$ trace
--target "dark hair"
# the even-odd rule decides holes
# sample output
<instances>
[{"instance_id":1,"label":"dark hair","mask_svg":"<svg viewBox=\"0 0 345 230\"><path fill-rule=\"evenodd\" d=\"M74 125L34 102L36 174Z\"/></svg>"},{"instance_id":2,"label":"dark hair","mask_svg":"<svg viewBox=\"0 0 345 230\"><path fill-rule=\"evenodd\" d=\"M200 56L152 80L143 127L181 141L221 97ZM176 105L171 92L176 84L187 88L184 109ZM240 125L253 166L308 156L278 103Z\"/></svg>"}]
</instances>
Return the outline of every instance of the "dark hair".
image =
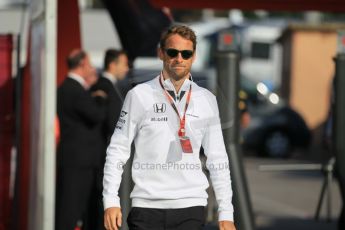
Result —
<instances>
[{"instance_id":1,"label":"dark hair","mask_svg":"<svg viewBox=\"0 0 345 230\"><path fill-rule=\"evenodd\" d=\"M175 34L177 34L186 39L192 41L193 45L193 50L197 49L196 48L196 44L197 44L195 32L190 28L186 26L182 25L174 25L170 27L162 33L160 41L160 46L161 48L165 48L165 43L167 39L171 36Z\"/></svg>"},{"instance_id":2,"label":"dark hair","mask_svg":"<svg viewBox=\"0 0 345 230\"><path fill-rule=\"evenodd\" d=\"M119 56L123 55L127 55L125 51L123 50L112 49L108 49L107 51L106 49L104 60L104 70L107 70L111 62L116 61L119 57Z\"/></svg>"},{"instance_id":3,"label":"dark hair","mask_svg":"<svg viewBox=\"0 0 345 230\"><path fill-rule=\"evenodd\" d=\"M68 68L69 69L71 70L74 69L79 66L81 62L86 56L86 52L82 50L75 50L70 53L66 60Z\"/></svg>"}]
</instances>

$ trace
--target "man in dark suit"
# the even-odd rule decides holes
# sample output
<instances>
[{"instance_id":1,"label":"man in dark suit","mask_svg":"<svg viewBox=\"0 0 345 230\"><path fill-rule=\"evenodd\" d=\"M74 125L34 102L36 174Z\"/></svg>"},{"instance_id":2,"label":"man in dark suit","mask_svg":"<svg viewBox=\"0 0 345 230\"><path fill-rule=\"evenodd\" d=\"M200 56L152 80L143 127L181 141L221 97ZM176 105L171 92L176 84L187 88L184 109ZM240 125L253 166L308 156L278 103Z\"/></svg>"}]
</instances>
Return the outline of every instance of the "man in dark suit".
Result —
<instances>
[{"instance_id":1,"label":"man in dark suit","mask_svg":"<svg viewBox=\"0 0 345 230\"><path fill-rule=\"evenodd\" d=\"M107 111L105 122L103 124L102 131L107 145L109 143L111 135L114 133L115 126L120 114L124 97L121 93L120 89L118 86L118 81L123 80L125 77L129 69L128 66L128 60L127 56L125 52L121 50L112 49L108 49L105 54L104 61L104 70L98 80L96 84L92 87L92 91L100 90L104 91L107 95L106 103Z\"/></svg>"},{"instance_id":2,"label":"man in dark suit","mask_svg":"<svg viewBox=\"0 0 345 230\"><path fill-rule=\"evenodd\" d=\"M121 50L112 49L108 49L105 53L104 62L104 68L96 84L92 86L91 91L96 92L100 90L105 92L107 96L106 101L106 116L101 126L101 134L100 134L103 138L103 144L104 148L102 152L102 165L105 162L106 148L114 131L116 123L120 115L121 110L124 98L118 85L118 81L123 80L125 77L129 69L128 66L128 60L127 56L125 52ZM96 207L91 207L90 210L97 212L89 217L90 221L95 220L96 221L95 225L98 226L93 229L101 230L104 229L103 218L103 213L102 194L103 188L102 184L103 176L103 168L101 168L99 172L97 187L97 191L94 195L96 200L98 200Z\"/></svg>"},{"instance_id":3,"label":"man in dark suit","mask_svg":"<svg viewBox=\"0 0 345 230\"><path fill-rule=\"evenodd\" d=\"M102 165L103 160L101 154L104 148L102 135L97 135L97 131L104 120L105 114L105 106L104 106L106 94L101 91L94 92L93 97L88 89L96 82L96 71L92 66L88 56L84 51L78 50L73 50L67 59L67 64L70 71L66 79L58 89L57 100L57 110L60 122L61 136L57 156L57 179L56 202L56 230L74 230L76 226L82 226L85 221L91 199L91 195L95 187L97 180L97 174Z\"/></svg>"}]
</instances>

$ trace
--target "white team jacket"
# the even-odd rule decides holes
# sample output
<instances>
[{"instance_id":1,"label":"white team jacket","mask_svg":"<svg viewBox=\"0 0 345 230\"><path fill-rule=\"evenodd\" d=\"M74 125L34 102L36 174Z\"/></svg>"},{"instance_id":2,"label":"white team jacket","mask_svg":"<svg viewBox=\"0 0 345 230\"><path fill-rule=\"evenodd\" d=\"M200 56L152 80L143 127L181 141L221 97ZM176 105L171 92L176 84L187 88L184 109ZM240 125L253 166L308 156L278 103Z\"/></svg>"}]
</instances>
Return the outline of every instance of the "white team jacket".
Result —
<instances>
[{"instance_id":1,"label":"white team jacket","mask_svg":"<svg viewBox=\"0 0 345 230\"><path fill-rule=\"evenodd\" d=\"M210 172L210 176L218 204L219 220L233 220L232 192L229 165L222 134L216 98L212 93L189 80L185 80L179 93L180 101L174 102L182 118L190 83L192 86L192 91L190 103L186 115L186 135L190 138L194 153L183 153L178 136L179 118L164 94L160 84L159 76L151 81L138 85L128 92L123 106L122 111L107 151L103 183L104 188L103 192L104 208L115 207L120 207L118 192L124 165L130 156L131 144L134 139L135 151L132 169L132 177L135 185L131 195L133 207L162 208L182 208L194 206L204 206L208 203L206 190L209 185L207 178L202 171L203 166L199 157L201 144L207 157L206 166ZM164 88L176 92L169 78L163 82Z\"/></svg>"}]
</instances>

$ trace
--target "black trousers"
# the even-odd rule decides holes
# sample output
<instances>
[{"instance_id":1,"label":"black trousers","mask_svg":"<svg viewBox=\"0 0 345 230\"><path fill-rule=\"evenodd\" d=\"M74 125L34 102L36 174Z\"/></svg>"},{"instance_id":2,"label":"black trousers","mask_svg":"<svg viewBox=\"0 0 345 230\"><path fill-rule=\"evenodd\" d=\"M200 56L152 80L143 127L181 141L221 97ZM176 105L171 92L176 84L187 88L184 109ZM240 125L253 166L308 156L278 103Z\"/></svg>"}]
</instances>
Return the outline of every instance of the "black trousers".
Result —
<instances>
[{"instance_id":1,"label":"black trousers","mask_svg":"<svg viewBox=\"0 0 345 230\"><path fill-rule=\"evenodd\" d=\"M193 207L184 208L178 209L161 209L145 208L133 207L128 215L127 222L130 230L199 230L203 229L204 224L205 220L205 207L201 206L195 206Z\"/></svg>"},{"instance_id":2,"label":"black trousers","mask_svg":"<svg viewBox=\"0 0 345 230\"><path fill-rule=\"evenodd\" d=\"M83 230L93 230L104 229L103 224L103 210L100 214L101 203L99 183L100 179L99 170L94 168L65 168L61 167L57 169L56 207L55 230L74 230L79 221L82 221Z\"/></svg>"}]
</instances>

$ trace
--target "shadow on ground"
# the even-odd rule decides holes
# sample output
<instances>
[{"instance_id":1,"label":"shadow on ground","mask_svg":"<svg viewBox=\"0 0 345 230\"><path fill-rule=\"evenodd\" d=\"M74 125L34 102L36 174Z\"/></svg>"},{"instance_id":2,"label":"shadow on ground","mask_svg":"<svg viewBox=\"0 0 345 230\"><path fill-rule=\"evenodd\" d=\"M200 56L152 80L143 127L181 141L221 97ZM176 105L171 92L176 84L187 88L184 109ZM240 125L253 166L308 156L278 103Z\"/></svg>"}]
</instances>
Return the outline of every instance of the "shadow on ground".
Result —
<instances>
[{"instance_id":1,"label":"shadow on ground","mask_svg":"<svg viewBox=\"0 0 345 230\"><path fill-rule=\"evenodd\" d=\"M325 220L316 221L312 219L303 219L283 218L274 218L270 223L266 225L260 226L257 227L256 230L305 230L337 230L337 224L334 220L330 222L324 221Z\"/></svg>"},{"instance_id":2,"label":"shadow on ground","mask_svg":"<svg viewBox=\"0 0 345 230\"><path fill-rule=\"evenodd\" d=\"M337 230L337 224L335 220L328 222L324 220L316 221L312 219L308 219L288 218L275 218L270 221L264 224L261 224L261 226L256 226L255 230ZM218 230L217 226L213 225L206 225L204 229L205 230ZM238 229L236 230L240 230L242 229Z\"/></svg>"}]
</instances>

